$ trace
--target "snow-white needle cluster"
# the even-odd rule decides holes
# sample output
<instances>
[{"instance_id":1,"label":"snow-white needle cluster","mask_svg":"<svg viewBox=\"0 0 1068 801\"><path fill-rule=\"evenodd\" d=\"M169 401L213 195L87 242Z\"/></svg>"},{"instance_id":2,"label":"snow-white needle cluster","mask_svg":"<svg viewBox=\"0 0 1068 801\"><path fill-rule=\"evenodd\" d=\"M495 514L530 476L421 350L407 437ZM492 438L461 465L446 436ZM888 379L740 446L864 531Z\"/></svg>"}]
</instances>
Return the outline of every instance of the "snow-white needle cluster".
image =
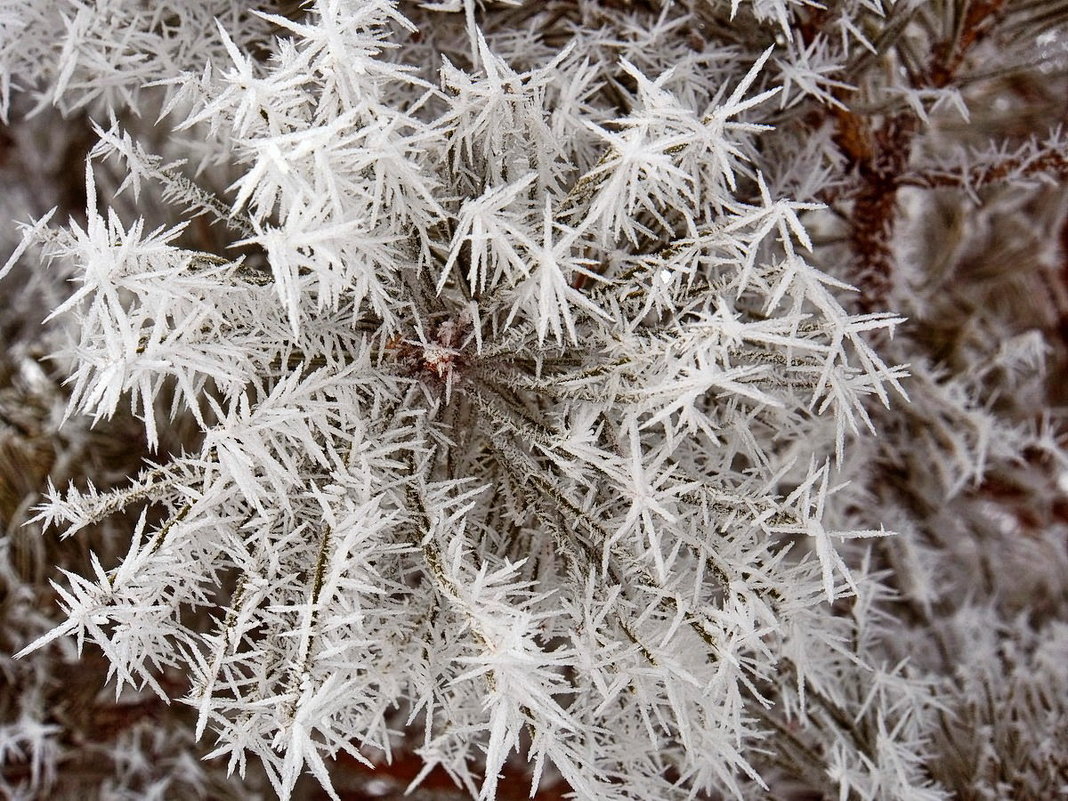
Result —
<instances>
[{"instance_id":1,"label":"snow-white needle cluster","mask_svg":"<svg viewBox=\"0 0 1068 801\"><path fill-rule=\"evenodd\" d=\"M30 252L64 269L71 288L50 316L71 335L58 358L68 372L69 414L105 421L126 408L139 418L157 458L121 488L52 487L37 518L71 536L124 510L138 515L125 557L57 584L67 621L25 648L26 654L69 634L104 651L116 684L173 696L160 672L184 676L200 734L238 771L258 759L281 799L310 771L332 796L331 760L343 753L370 766L414 749L428 772L439 768L481 801L492 801L506 772L536 788L562 780L583 801L765 796L769 770L832 784L836 798L927 800L945 797L917 761L933 702L923 679L876 656L887 586L847 540L885 536L895 526L836 501L867 455L883 409L906 404L907 353L889 343L900 318L858 297L847 272L816 261L811 233L833 188L821 146L775 138L775 126L807 107L845 114L841 59L871 58L874 26L894 5L873 0L842 3L832 37L810 37L794 24L811 4L783 0L700 4L643 14L583 0L572 18L553 3L505 3L489 14L471 0L428 7L385 0L317 0L300 4L72 2L1 3L4 114L16 88L95 120L84 218L32 224L5 271ZM702 25L735 19L765 33L766 47L703 47ZM181 418L200 433L169 453L160 435ZM47 60L41 54L48 24L66 29L62 52ZM917 90L904 98L926 114L930 99Z\"/></svg>"}]
</instances>

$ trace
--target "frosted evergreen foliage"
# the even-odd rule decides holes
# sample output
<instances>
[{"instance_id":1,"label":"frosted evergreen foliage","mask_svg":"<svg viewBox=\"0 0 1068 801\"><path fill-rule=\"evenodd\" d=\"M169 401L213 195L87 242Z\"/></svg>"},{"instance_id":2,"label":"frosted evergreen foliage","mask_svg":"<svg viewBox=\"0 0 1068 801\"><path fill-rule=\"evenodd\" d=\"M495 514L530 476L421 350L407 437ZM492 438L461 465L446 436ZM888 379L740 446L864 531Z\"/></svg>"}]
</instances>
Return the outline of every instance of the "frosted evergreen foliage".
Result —
<instances>
[{"instance_id":1,"label":"frosted evergreen foliage","mask_svg":"<svg viewBox=\"0 0 1068 801\"><path fill-rule=\"evenodd\" d=\"M985 714L975 701L997 678L979 656L959 698L936 654L971 627L985 631L987 653L1008 653L1000 636L937 584L952 545L926 538L937 505L962 500L993 474L1029 465L1055 505L1057 469L1068 470L1057 421L1028 422L1018 406L1043 392L1044 339L992 323L953 360L942 358L897 312L922 320L941 300L923 280L926 194L904 204L899 227L915 245L895 249L874 178L896 174L890 194L950 188L970 203L992 182L1032 194L1064 178L1060 131L1010 149L985 142L943 146L937 123L970 113L954 57L930 65L930 81L905 80L947 30L966 30L975 3L652 2L402 3L380 1L1 3L4 118L19 97L90 116L94 138L84 163L86 208L64 225L50 212L29 223L3 272L46 263L68 282L49 315L65 385L67 425L101 425L129 413L140 421L151 456L121 487L50 482L33 520L75 538L124 515L123 549L55 582L64 620L20 642L22 657L67 641L103 652L115 691L179 700L195 711L189 729L230 772L263 771L278 798L296 798L308 773L335 799L336 758L377 766L412 750L424 764L414 786L438 770L479 801L501 798L504 781L570 789L581 800L785 797L806 786L840 799L931 801L952 797L955 753L972 754L988 775L1025 768L1022 749L995 765L961 720ZM1026 706L1045 691L1027 672L1056 664L1056 648L1027 639L1011 654L1013 686L992 691ZM21 748L37 765L27 787L47 787L47 753L25 728L0 736L0 749ZM1023 13L1007 20L1020 51L1051 28ZM921 470L922 501L890 477ZM1065 527L1053 511L1041 535L1054 543ZM996 398L1010 377L1018 405ZM915 159L894 150L923 136Z\"/></svg>"}]
</instances>

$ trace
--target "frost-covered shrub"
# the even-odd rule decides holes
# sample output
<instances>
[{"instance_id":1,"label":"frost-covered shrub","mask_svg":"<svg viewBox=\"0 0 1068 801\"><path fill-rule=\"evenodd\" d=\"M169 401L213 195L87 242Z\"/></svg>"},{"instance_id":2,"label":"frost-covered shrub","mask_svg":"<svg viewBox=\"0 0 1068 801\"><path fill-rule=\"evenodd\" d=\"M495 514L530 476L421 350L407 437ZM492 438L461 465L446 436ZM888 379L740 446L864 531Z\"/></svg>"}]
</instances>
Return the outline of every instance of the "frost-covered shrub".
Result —
<instances>
[{"instance_id":1,"label":"frost-covered shrub","mask_svg":"<svg viewBox=\"0 0 1068 801\"><path fill-rule=\"evenodd\" d=\"M1060 131L999 129L968 114L1042 115L1043 99L1005 86L1063 82L1063 12L1036 4L932 2L619 2L405 3L347 0L271 4L114 2L1 4L4 114L19 103L87 114L94 135L84 164L84 216L38 215L6 264L11 276L54 270L50 331L70 422L85 432L125 412L141 420L150 457L123 487L50 483L34 520L76 537L121 518L124 547L55 582L65 620L22 650L32 656L72 635L103 652L118 690L183 700L223 765L244 774L250 757L284 799L307 771L335 798L336 757L372 766L412 750L424 764L415 784L441 770L474 798L502 798L504 781L571 790L580 799L827 797L925 800L1002 791L998 771L1029 771L1012 791L1037 799L1052 786L1022 748L998 762L973 739L978 696L1044 698L1045 728L1004 729L992 743L1055 728L1064 708L1034 675L1056 663L1013 626L1064 628L1064 453L1044 374L1055 332L1021 324L990 245L1010 208L1023 220L1010 241L1043 273L1055 259L1066 212L1048 187L1066 175ZM1029 605L1005 580L963 597L989 559L1043 561L1043 613L1021 624L1012 617ZM954 653L982 608L991 640L956 690ZM1003 483L1047 499L1040 520L1015 520ZM984 663L1019 640L1010 682ZM19 785L32 794L55 780L41 768ZM960 753L984 768L983 778L960 778ZM1061 277L1053 314L1068 320Z\"/></svg>"}]
</instances>

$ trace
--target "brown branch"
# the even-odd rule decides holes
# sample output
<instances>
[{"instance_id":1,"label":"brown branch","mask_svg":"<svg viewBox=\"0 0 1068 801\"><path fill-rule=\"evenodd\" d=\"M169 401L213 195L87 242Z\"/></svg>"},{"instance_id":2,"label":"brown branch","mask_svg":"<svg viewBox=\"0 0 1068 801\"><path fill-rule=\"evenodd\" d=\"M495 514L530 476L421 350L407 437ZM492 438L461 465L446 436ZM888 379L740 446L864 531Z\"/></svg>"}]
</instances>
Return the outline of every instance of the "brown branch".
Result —
<instances>
[{"instance_id":1,"label":"brown branch","mask_svg":"<svg viewBox=\"0 0 1068 801\"><path fill-rule=\"evenodd\" d=\"M850 216L852 250L857 261L853 281L860 291L858 304L864 313L881 310L892 287L893 259L891 244L896 218L897 190L911 155L913 139L918 129L918 122L912 114L898 115L889 119L879 129L873 129L869 119L854 112L839 109L835 111L836 131L834 139L856 178L857 186L852 194L853 206Z\"/></svg>"},{"instance_id":2,"label":"brown branch","mask_svg":"<svg viewBox=\"0 0 1068 801\"><path fill-rule=\"evenodd\" d=\"M944 42L935 47L922 83L926 88L944 88L954 81L969 51L989 35L1005 5L1007 0L980 0L968 6L958 39L953 42Z\"/></svg>"},{"instance_id":3,"label":"brown branch","mask_svg":"<svg viewBox=\"0 0 1068 801\"><path fill-rule=\"evenodd\" d=\"M875 119L847 109L834 109L835 131L834 140L856 180L855 188L846 194L854 200L850 217L852 249L856 260L856 274L851 278L860 291L858 306L865 313L882 310L893 287L894 261L891 245L897 214L897 191L902 185L912 153L915 138L920 130L920 120L915 112L907 111L886 118L879 127L874 127ZM935 46L925 72L910 78L915 88L943 88L952 83L970 51L991 32L1004 4L1004 0L982 0L969 7L959 31L950 39Z\"/></svg>"},{"instance_id":4,"label":"brown branch","mask_svg":"<svg viewBox=\"0 0 1068 801\"><path fill-rule=\"evenodd\" d=\"M900 180L899 185L930 189L948 187L976 189L1013 179L1030 176L1044 176L1056 182L1068 181L1068 156L1062 149L1052 146L1029 154L1016 154L1007 156L998 162L978 165L966 170L955 172L934 172L906 175Z\"/></svg>"}]
</instances>

